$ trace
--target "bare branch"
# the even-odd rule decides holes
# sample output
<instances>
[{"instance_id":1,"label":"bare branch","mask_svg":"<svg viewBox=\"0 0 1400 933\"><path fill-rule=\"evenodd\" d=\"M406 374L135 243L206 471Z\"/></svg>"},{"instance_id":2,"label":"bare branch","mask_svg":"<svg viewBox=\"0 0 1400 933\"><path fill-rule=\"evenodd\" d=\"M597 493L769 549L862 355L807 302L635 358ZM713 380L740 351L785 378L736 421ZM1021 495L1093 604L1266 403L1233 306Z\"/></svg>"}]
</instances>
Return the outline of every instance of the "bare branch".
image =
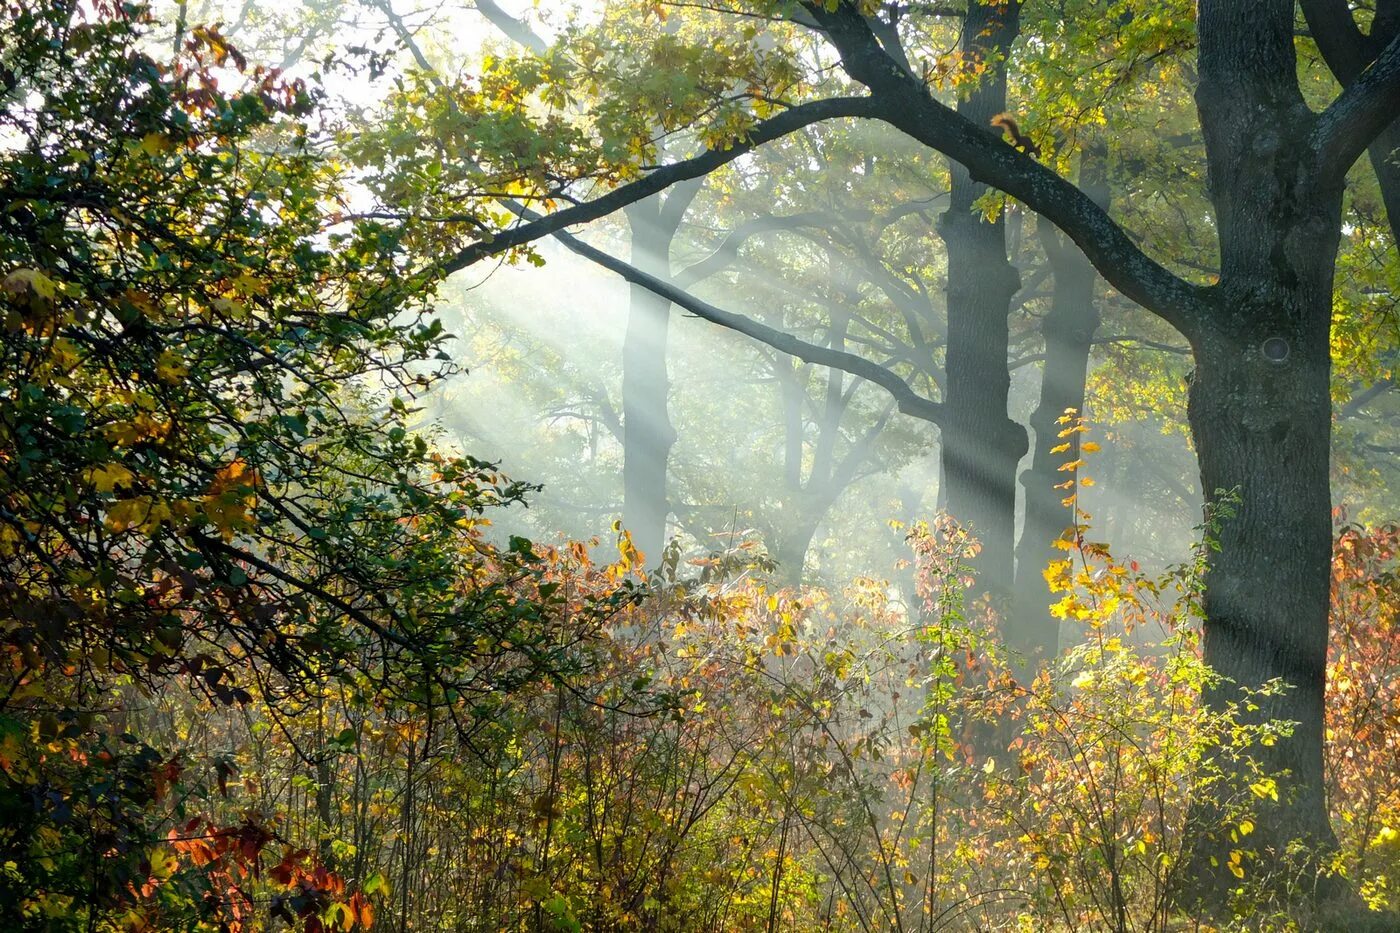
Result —
<instances>
[{"instance_id":1,"label":"bare branch","mask_svg":"<svg viewBox=\"0 0 1400 933\"><path fill-rule=\"evenodd\" d=\"M857 355L810 343L742 315L721 309L700 299L662 279L647 273L563 231L555 231L552 236L569 250L619 275L631 283L642 286L698 317L748 336L781 352L813 364L831 367L864 379L885 389L894 399L900 412L938 425L942 417L942 405L916 393L904 379L888 369Z\"/></svg>"},{"instance_id":2,"label":"bare branch","mask_svg":"<svg viewBox=\"0 0 1400 933\"><path fill-rule=\"evenodd\" d=\"M536 54L541 54L548 48L548 44L523 21L507 13L493 0L474 0L474 5L479 12L501 32L513 41Z\"/></svg>"}]
</instances>

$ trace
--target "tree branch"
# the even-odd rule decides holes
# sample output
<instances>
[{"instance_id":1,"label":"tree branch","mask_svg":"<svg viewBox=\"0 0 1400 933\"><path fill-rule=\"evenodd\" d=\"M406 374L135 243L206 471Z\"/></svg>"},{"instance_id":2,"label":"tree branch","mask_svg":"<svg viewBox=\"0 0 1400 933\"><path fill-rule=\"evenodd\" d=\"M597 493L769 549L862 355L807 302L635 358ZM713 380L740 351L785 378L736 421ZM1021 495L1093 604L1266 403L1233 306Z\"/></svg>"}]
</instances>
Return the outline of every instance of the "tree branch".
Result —
<instances>
[{"instance_id":1,"label":"tree branch","mask_svg":"<svg viewBox=\"0 0 1400 933\"><path fill-rule=\"evenodd\" d=\"M508 14L493 0L474 0L474 5L478 12L507 37L538 55L546 51L548 44L523 21Z\"/></svg>"},{"instance_id":2,"label":"tree branch","mask_svg":"<svg viewBox=\"0 0 1400 933\"><path fill-rule=\"evenodd\" d=\"M743 334L782 352L807 362L840 370L878 385L892 396L901 412L934 424L941 423L942 405L916 393L906 381L891 371L858 355L813 344L739 314L721 309L702 300L658 277L649 274L563 231L555 231L552 236L569 250L619 275L626 280L647 289L700 318Z\"/></svg>"},{"instance_id":3,"label":"tree branch","mask_svg":"<svg viewBox=\"0 0 1400 933\"><path fill-rule=\"evenodd\" d=\"M1327 65L1342 86L1348 86L1356 80L1373 57L1374 50L1367 49L1367 38L1358 27L1346 0L1302 0L1301 7L1309 30Z\"/></svg>"},{"instance_id":4,"label":"tree branch","mask_svg":"<svg viewBox=\"0 0 1400 933\"><path fill-rule=\"evenodd\" d=\"M526 244L569 226L600 218L680 182L706 175L760 146L811 124L844 117L870 117L878 114L876 104L868 97L838 97L800 105L753 126L743 141L737 141L727 149L712 149L694 157L666 165L653 171L640 180L624 185L601 197L546 215L496 234L491 240L478 242L463 249L442 264L443 271L449 273L465 268L481 260Z\"/></svg>"},{"instance_id":5,"label":"tree branch","mask_svg":"<svg viewBox=\"0 0 1400 933\"><path fill-rule=\"evenodd\" d=\"M1320 181L1324 184L1340 184L1350 167L1373 140L1400 116L1400 36L1396 36L1370 66L1363 71L1319 117L1311 135L1310 148L1316 156Z\"/></svg>"},{"instance_id":6,"label":"tree branch","mask_svg":"<svg viewBox=\"0 0 1400 933\"><path fill-rule=\"evenodd\" d=\"M1002 142L985 127L978 126L932 98L922 82L908 75L886 54L862 17L845 2L833 12L816 3L804 2L805 9L819 23L835 47L848 73L871 90L873 98L879 105L877 117L965 166L973 178L1015 197L1051 221L1077 243L1105 280L1127 297L1162 317L1188 336L1198 333L1210 309L1211 288L1188 283L1143 253L1124 229L1079 188L1027 155Z\"/></svg>"},{"instance_id":7,"label":"tree branch","mask_svg":"<svg viewBox=\"0 0 1400 933\"><path fill-rule=\"evenodd\" d=\"M754 218L732 229L714 251L686 267L673 277L674 284L681 288L688 288L730 266L735 260L742 245L751 238L770 232L791 230L803 227L824 227L833 224L837 218L830 212L814 211L781 216L767 215Z\"/></svg>"}]
</instances>

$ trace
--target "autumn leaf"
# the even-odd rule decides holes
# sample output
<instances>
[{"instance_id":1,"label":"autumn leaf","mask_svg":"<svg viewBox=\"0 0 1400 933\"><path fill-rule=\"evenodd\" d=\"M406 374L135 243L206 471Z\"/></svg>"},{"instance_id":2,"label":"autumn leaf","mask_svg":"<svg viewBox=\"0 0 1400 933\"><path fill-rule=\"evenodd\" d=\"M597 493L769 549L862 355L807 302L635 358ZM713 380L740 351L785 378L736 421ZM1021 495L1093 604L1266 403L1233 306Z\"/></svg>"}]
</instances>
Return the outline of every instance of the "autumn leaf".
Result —
<instances>
[{"instance_id":1,"label":"autumn leaf","mask_svg":"<svg viewBox=\"0 0 1400 933\"><path fill-rule=\"evenodd\" d=\"M96 491L102 493L109 493L118 488L129 488L135 479L135 474L120 463L110 463L90 468L84 472L84 477L87 482L91 483Z\"/></svg>"},{"instance_id":2,"label":"autumn leaf","mask_svg":"<svg viewBox=\"0 0 1400 933\"><path fill-rule=\"evenodd\" d=\"M169 505L163 501L155 500L149 496L140 496L117 501L107 511L104 522L105 527L113 533L122 533L134 528L145 534L149 534L157 530L162 523L172 522L173 515Z\"/></svg>"},{"instance_id":3,"label":"autumn leaf","mask_svg":"<svg viewBox=\"0 0 1400 933\"><path fill-rule=\"evenodd\" d=\"M252 510L256 503L257 472L244 460L238 459L219 470L202 499L202 509L206 517L226 541L231 541L238 532L250 528L254 523Z\"/></svg>"},{"instance_id":4,"label":"autumn leaf","mask_svg":"<svg viewBox=\"0 0 1400 933\"><path fill-rule=\"evenodd\" d=\"M172 349L166 349L160 355L157 361L156 371L157 375L161 380L173 385L182 382L189 373L189 368L180 355Z\"/></svg>"}]
</instances>

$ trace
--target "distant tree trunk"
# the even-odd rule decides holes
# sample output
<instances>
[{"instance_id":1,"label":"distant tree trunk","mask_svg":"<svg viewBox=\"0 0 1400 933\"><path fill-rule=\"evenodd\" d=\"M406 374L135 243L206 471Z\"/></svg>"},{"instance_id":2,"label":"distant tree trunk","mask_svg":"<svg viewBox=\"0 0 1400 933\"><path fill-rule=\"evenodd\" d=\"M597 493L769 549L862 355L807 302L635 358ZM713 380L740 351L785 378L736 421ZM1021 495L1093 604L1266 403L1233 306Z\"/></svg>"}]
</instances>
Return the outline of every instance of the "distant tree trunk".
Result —
<instances>
[{"instance_id":1,"label":"distant tree trunk","mask_svg":"<svg viewBox=\"0 0 1400 933\"><path fill-rule=\"evenodd\" d=\"M794 504L792 516L788 517L778 535L777 545L773 556L778 564L777 578L786 585L797 586L802 582L806 556L816 532L829 506L829 502L812 505L805 502Z\"/></svg>"},{"instance_id":2,"label":"distant tree trunk","mask_svg":"<svg viewBox=\"0 0 1400 933\"><path fill-rule=\"evenodd\" d=\"M850 449L838 458L836 449L843 438L841 425L856 386L839 370L829 368L821 398L811 400L801 379L801 366L780 356L773 369L781 392L784 432L782 510L773 539L773 557L778 563L778 578L791 586L801 584L807 552L818 528L841 494L854 482L859 467L865 463L891 412L889 408L858 438L850 442ZM826 344L836 351L845 351L852 310L860 302L859 290L846 264L834 252L828 254L829 274L834 302ZM803 415L809 404L817 410L812 422Z\"/></svg>"},{"instance_id":3,"label":"distant tree trunk","mask_svg":"<svg viewBox=\"0 0 1400 933\"><path fill-rule=\"evenodd\" d=\"M1016 555L1015 592L1012 616L1008 624L1007 641L1028 649L1021 661L1023 673L1029 674L1057 653L1059 624L1048 612L1054 599L1042 574L1049 562L1064 558L1054 542L1074 523L1072 509L1064 504L1066 490L1059 488L1067 475L1058 469L1066 462L1078 458L1079 434L1072 434L1060 441L1061 417L1067 408L1083 412L1090 351L1101 318L1095 305L1096 272L1081 250L1045 224L1040 235L1055 278L1051 308L1040 324L1046 348L1039 401L1030 421L1035 437L1031 465L1020 478L1025 491L1025 516ZM1080 174L1081 188L1106 206L1108 192L1097 156L1086 155ZM1069 451L1055 455L1050 451L1064 442L1069 444Z\"/></svg>"},{"instance_id":4,"label":"distant tree trunk","mask_svg":"<svg viewBox=\"0 0 1400 933\"><path fill-rule=\"evenodd\" d=\"M623 401L624 485L623 524L630 531L634 543L651 561L658 559L666 538L666 524L670 509L667 496L667 462L677 436L668 414L669 382L667 360L670 302L644 287L632 285L623 351ZM670 249L684 214L700 187L699 180L676 186L666 197L652 197L626 208L630 229L631 264L661 278L670 278Z\"/></svg>"},{"instance_id":5,"label":"distant tree trunk","mask_svg":"<svg viewBox=\"0 0 1400 933\"><path fill-rule=\"evenodd\" d=\"M949 513L973 532L983 548L975 563L980 587L1006 605L1013 589L1013 556L1017 466L1027 447L1025 430L1007 416L1010 387L1008 359L1010 301L1020 286L1020 277L1007 256L1004 215L989 223L972 206L989 190L956 162L951 164L950 209L940 217L938 230L946 246L948 267L945 417L941 434L942 499ZM1006 77L1002 63L1019 30L1019 3L1000 6L969 0L963 34L963 52L996 63L970 95L958 102L958 113L985 127L1006 106Z\"/></svg>"}]
</instances>

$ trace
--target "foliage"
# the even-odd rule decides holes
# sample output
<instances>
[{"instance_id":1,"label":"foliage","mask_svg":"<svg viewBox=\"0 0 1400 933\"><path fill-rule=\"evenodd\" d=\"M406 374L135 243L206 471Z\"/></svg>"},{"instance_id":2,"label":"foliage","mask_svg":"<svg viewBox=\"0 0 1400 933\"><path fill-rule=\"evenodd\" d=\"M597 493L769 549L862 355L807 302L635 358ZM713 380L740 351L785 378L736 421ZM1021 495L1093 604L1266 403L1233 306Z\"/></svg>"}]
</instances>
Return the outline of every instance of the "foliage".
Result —
<instances>
[{"instance_id":1,"label":"foliage","mask_svg":"<svg viewBox=\"0 0 1400 933\"><path fill-rule=\"evenodd\" d=\"M1332 646L1329 657L1328 750L1329 789L1341 843L1338 855L1341 869L1361 884L1364 896L1374 907L1397 908L1396 887L1400 879L1400 756L1396 735L1397 717L1400 713L1400 643L1397 639L1400 607L1396 562L1400 549L1400 531L1393 525L1369 528L1347 524L1339 534L1333 562Z\"/></svg>"},{"instance_id":2,"label":"foliage","mask_svg":"<svg viewBox=\"0 0 1400 933\"><path fill-rule=\"evenodd\" d=\"M1089 538L1080 460L1064 465L1076 522L1047 572L1066 649L1044 670L1026 677L998 645L1000 618L969 596L977 542L947 518L908 529L913 559L888 580L858 578L842 589L780 588L753 541L697 557L672 546L645 576L625 532L606 563L598 539L548 547L493 532L490 519L528 491L418 427L418 397L448 371L430 267L442 248L507 226L503 197L552 206L590 188L616 187L684 146L728 147L773 111L838 82L780 26L624 4L534 55L498 54L458 79L416 69L398 77L369 131L336 139L353 173L328 156L315 92L273 70L252 66L219 28L182 25L168 61L139 5L9 0L0 29L0 287L0 926L22 930L483 929L1167 929L1185 920L1173 897L1195 834L1219 836L1238 926L1288 928L1271 892L1292 880L1262 873L1258 812L1288 793L1289 774L1260 772L1250 751L1286 738L1292 725L1258 718L1277 683L1208 709L1200 697L1219 682L1197 653L1201 575L1221 514L1188 564L1157 578ZM892 169L859 130L823 126L768 148L713 185L707 209L728 224L817 201L831 210L793 246L759 256L773 322L904 360L921 389L937 387L940 346L930 293L945 272L924 246L941 169ZM1345 526L1334 554L1328 773L1341 844L1328 867L1358 884L1372 908L1394 907L1400 875L1400 761L1396 761L1396 528ZM1028 123L1066 172L1084 127L1119 126L1110 157L1145 189L1182 168L1156 144L1181 121L1185 98L1164 90L1189 45L1189 4L1102 3L1092 31L1075 2L1029 24L1036 41L1019 50ZM827 379L778 359L787 405L788 508L841 448L869 452L887 417L841 375ZM1351 376L1389 377L1382 323L1392 276L1372 191L1360 192L1342 266L1352 280L1332 348ZM1123 353L1094 393L1119 421L1181 404L1183 366ZM1129 190L1131 210L1196 278L1210 277L1192 230L1210 221L1196 196L1169 205ZM933 92L955 94L988 65L938 53L948 28L907 29ZM877 425L864 439L841 428L848 409ZM1187 823L1198 801L1211 800L1209 825ZM760 420L726 396L734 422ZM365 190L383 211L358 211ZM1067 414L1065 436L1088 428Z\"/></svg>"},{"instance_id":3,"label":"foliage","mask_svg":"<svg viewBox=\"0 0 1400 933\"><path fill-rule=\"evenodd\" d=\"M301 119L314 104L304 86L246 62L215 28L194 28L168 63L146 51L147 15L139 5L13 2L5 7L0 224L4 342L0 352L0 547L4 674L0 712L0 915L8 929L178 928L208 921L245 927L256 891L280 890L277 910L309 927L369 925L368 891L350 889L311 848L290 846L265 876L260 866L281 838L274 825L251 811L210 823L195 800L214 786L178 744L156 742L132 720L133 703L178 685L216 706L293 703L324 682L351 683L360 695L425 710L451 703L464 734L489 721L495 692L567 668L572 647L627 591L562 623L538 557L523 540L498 549L481 539L482 511L517 500L522 490L476 459L441 455L410 429L413 393L433 384L445 334L429 315L432 282L414 274L395 236L376 224L337 225L341 181Z\"/></svg>"}]
</instances>

